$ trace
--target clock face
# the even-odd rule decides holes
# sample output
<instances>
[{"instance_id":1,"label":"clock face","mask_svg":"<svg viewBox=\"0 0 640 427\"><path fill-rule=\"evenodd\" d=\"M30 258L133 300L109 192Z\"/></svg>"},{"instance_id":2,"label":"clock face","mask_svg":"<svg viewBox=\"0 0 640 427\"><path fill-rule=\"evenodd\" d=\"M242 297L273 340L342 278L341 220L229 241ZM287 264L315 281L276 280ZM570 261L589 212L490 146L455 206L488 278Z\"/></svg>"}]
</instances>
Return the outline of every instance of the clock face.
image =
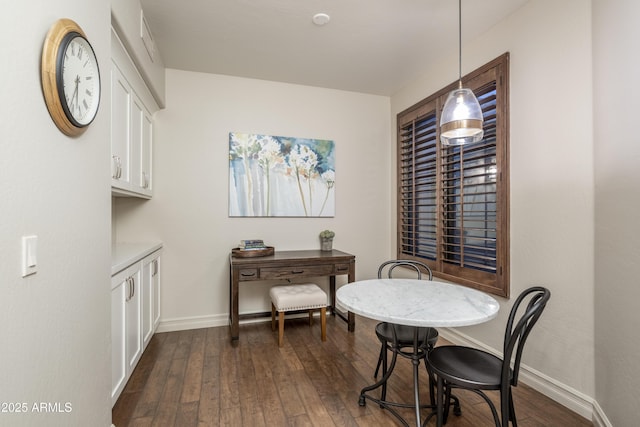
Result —
<instances>
[{"instance_id":1,"label":"clock face","mask_svg":"<svg viewBox=\"0 0 640 427\"><path fill-rule=\"evenodd\" d=\"M100 78L97 60L94 52L88 41L78 33L72 32L64 37L60 45L60 49L58 53L58 67L57 84L60 100L65 114L72 124L78 127L84 127L90 124L96 116L100 99Z\"/></svg>"}]
</instances>

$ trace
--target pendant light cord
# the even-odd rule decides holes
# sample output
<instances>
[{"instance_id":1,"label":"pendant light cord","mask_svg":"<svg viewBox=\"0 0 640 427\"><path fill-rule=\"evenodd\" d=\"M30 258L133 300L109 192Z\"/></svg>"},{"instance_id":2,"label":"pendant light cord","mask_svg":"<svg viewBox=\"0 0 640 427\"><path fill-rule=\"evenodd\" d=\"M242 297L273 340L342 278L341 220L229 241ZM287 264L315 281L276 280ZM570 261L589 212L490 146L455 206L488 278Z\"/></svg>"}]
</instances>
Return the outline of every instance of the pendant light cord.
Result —
<instances>
[{"instance_id":1,"label":"pendant light cord","mask_svg":"<svg viewBox=\"0 0 640 427\"><path fill-rule=\"evenodd\" d=\"M461 78L462 74L462 66L461 64L462 60L462 56L461 49L462 51L461 33L461 22L462 24L461 17L461 0L458 0L459 4L459 86L462 87L462 82Z\"/></svg>"}]
</instances>

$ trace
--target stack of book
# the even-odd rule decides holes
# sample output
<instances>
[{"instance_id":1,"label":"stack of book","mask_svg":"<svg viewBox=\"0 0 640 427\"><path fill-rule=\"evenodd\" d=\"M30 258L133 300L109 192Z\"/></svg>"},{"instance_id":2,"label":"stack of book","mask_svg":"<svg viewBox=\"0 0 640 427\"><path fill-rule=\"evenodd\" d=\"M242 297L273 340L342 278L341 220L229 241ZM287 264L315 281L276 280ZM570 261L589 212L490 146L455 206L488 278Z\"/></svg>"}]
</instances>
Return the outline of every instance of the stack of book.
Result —
<instances>
[{"instance_id":1,"label":"stack of book","mask_svg":"<svg viewBox=\"0 0 640 427\"><path fill-rule=\"evenodd\" d=\"M265 245L263 240L253 239L255 240L241 240L240 242L239 249L242 250L263 250L267 248L267 246Z\"/></svg>"}]
</instances>

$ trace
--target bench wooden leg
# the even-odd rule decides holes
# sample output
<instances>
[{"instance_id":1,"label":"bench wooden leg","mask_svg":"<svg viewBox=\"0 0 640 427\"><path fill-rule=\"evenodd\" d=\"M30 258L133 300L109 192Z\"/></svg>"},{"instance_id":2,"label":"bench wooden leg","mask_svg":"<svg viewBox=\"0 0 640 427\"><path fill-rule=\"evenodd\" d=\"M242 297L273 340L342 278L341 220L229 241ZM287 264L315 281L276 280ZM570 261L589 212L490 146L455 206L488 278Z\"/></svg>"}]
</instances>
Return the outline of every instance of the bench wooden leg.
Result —
<instances>
[{"instance_id":1,"label":"bench wooden leg","mask_svg":"<svg viewBox=\"0 0 640 427\"><path fill-rule=\"evenodd\" d=\"M320 310L321 324L321 337L322 341L326 341L326 307L322 307Z\"/></svg>"},{"instance_id":2,"label":"bench wooden leg","mask_svg":"<svg viewBox=\"0 0 640 427\"><path fill-rule=\"evenodd\" d=\"M278 323L279 321L278 328L278 343L279 347L283 347L284 324L284 320L285 314L282 310L279 313L279 318Z\"/></svg>"},{"instance_id":3,"label":"bench wooden leg","mask_svg":"<svg viewBox=\"0 0 640 427\"><path fill-rule=\"evenodd\" d=\"M272 302L271 307L271 325L272 331L275 331L275 314L276 310L274 305Z\"/></svg>"}]
</instances>

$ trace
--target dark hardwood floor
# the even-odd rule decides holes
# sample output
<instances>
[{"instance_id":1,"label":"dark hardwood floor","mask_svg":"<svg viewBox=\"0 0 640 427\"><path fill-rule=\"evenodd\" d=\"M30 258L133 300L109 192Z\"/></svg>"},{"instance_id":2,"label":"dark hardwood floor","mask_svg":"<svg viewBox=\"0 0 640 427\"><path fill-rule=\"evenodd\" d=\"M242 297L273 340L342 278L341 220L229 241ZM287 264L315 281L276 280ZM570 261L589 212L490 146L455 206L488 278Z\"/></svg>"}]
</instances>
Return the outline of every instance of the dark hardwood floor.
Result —
<instances>
[{"instance_id":1,"label":"dark hardwood floor","mask_svg":"<svg viewBox=\"0 0 640 427\"><path fill-rule=\"evenodd\" d=\"M379 344L374 332L375 321L357 317L356 333L348 333L344 322L335 317L327 316L327 342L321 342L319 320L310 328L305 318L288 320L285 325L285 344L283 348L277 347L277 332L272 332L269 323L241 324L239 342L230 343L228 327L222 327L155 334L127 385L113 409L113 422L116 427L137 426L252 426L361 426L397 426L401 424L388 412L369 400L364 408L358 405L359 389L374 382L373 375L379 351ZM590 422L523 384L513 390L519 426L593 426ZM447 426L455 427L493 426L490 410L481 398L470 392L455 390L462 404L462 416L451 416ZM390 400L411 402L413 398L412 369L410 360L399 358L394 374L389 381L388 396ZM429 398L426 380L420 398L426 403ZM415 423L411 410L402 410L410 424ZM426 379L426 371L421 363L421 378ZM428 425L436 425L433 419Z\"/></svg>"}]
</instances>

